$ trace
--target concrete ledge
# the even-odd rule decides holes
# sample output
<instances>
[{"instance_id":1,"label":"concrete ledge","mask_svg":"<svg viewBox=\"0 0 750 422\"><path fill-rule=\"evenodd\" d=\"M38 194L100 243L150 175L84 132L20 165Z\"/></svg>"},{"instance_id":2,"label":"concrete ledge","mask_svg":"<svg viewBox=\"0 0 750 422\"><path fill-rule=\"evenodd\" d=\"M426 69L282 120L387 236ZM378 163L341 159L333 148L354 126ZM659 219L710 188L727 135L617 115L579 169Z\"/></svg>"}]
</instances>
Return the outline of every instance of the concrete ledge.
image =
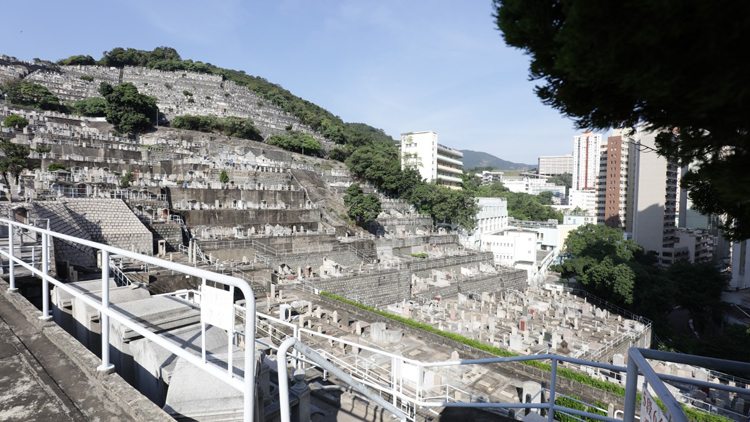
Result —
<instances>
[{"instance_id":1,"label":"concrete ledge","mask_svg":"<svg viewBox=\"0 0 750 422\"><path fill-rule=\"evenodd\" d=\"M153 421L175 421L171 417L144 396L115 373L98 372L95 368L101 364L101 359L95 355L64 330L51 321L43 321L37 318L41 315L39 310L18 293L8 293L8 284L3 279L0 283L0 293L4 295L11 304L52 343L59 348L61 352L77 366L89 381L93 388L100 388L108 399L117 404L127 414L136 420Z\"/></svg>"}]
</instances>

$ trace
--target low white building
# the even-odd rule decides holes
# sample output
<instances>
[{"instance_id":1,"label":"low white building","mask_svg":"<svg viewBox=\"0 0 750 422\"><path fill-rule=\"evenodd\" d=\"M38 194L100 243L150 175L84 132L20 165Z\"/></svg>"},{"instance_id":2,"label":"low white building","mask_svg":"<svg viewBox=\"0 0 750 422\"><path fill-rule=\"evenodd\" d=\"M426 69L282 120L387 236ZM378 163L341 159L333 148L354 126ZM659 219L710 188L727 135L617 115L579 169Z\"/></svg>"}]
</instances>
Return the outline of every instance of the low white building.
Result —
<instances>
[{"instance_id":1,"label":"low white building","mask_svg":"<svg viewBox=\"0 0 750 422\"><path fill-rule=\"evenodd\" d=\"M511 226L496 233L486 234L481 237L481 250L493 252L495 264L527 271L527 281L531 284L538 284L544 281L549 271L549 266L557 256L564 239L561 239L557 227L552 227L542 224L536 227L521 227Z\"/></svg>"},{"instance_id":2,"label":"low white building","mask_svg":"<svg viewBox=\"0 0 750 422\"><path fill-rule=\"evenodd\" d=\"M574 225L578 226L588 224L597 224L597 215L576 215L570 214L572 215L563 215L563 224L568 225Z\"/></svg>"},{"instance_id":3,"label":"low white building","mask_svg":"<svg viewBox=\"0 0 750 422\"><path fill-rule=\"evenodd\" d=\"M561 199L565 197L566 186L559 186L548 182L545 178L523 177L522 178L504 179L503 182L503 186L507 188L512 192L517 193L526 193L532 195L537 195L542 192L552 192L554 196Z\"/></svg>"},{"instance_id":4,"label":"low white building","mask_svg":"<svg viewBox=\"0 0 750 422\"><path fill-rule=\"evenodd\" d=\"M500 171L484 171L480 174L476 174L478 178L479 176L482 180L481 185L489 186L497 182L503 182L503 177L504 173Z\"/></svg>"},{"instance_id":5,"label":"low white building","mask_svg":"<svg viewBox=\"0 0 750 422\"><path fill-rule=\"evenodd\" d=\"M510 267L516 267L517 264L528 265L536 263L537 237L537 232L531 229L512 227L508 227L497 233L483 235L481 239L481 250L493 252L495 264Z\"/></svg>"},{"instance_id":6,"label":"low white building","mask_svg":"<svg viewBox=\"0 0 750 422\"><path fill-rule=\"evenodd\" d=\"M478 250L480 249L481 237L486 234L500 231L508 226L507 198L491 198L481 197L476 199L479 210L477 214L477 227L469 234L464 236L460 236L460 240L463 245L468 248Z\"/></svg>"}]
</instances>

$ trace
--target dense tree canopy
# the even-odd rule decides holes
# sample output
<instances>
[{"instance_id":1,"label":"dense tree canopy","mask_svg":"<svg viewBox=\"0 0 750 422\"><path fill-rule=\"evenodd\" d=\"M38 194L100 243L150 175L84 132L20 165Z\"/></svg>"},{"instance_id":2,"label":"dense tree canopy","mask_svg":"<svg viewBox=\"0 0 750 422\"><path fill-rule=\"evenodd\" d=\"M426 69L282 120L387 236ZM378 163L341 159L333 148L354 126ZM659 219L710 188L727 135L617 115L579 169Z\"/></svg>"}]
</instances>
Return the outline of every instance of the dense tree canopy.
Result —
<instances>
[{"instance_id":1,"label":"dense tree canopy","mask_svg":"<svg viewBox=\"0 0 750 422\"><path fill-rule=\"evenodd\" d=\"M290 151L301 153L308 155L319 155L322 149L320 143L308 134L298 131L288 131L283 134L272 135L266 142L270 145L274 145Z\"/></svg>"},{"instance_id":2,"label":"dense tree canopy","mask_svg":"<svg viewBox=\"0 0 750 422\"><path fill-rule=\"evenodd\" d=\"M114 125L117 130L127 133L140 133L144 132L152 127L156 119L157 107L155 98L139 93L137 88L132 83L122 83L114 87L102 81L99 90L100 94L106 99L106 118L108 122Z\"/></svg>"},{"instance_id":3,"label":"dense tree canopy","mask_svg":"<svg viewBox=\"0 0 750 422\"><path fill-rule=\"evenodd\" d=\"M692 264L688 262L677 263L665 270L654 266L656 259L631 240L625 240L620 230L599 225L583 225L571 232L565 242L565 249L570 256L561 265L553 266L553 270L561 272L564 277L574 277L590 292L637 314L652 319L660 335L669 333L665 316L676 306L682 306L699 325L710 324L722 306L720 300L722 290L726 285L726 281L712 264Z\"/></svg>"},{"instance_id":4,"label":"dense tree canopy","mask_svg":"<svg viewBox=\"0 0 750 422\"><path fill-rule=\"evenodd\" d=\"M572 187L572 173L563 173L548 178L546 182L552 183L557 186L566 186L566 197L569 193L569 191Z\"/></svg>"},{"instance_id":5,"label":"dense tree canopy","mask_svg":"<svg viewBox=\"0 0 750 422\"><path fill-rule=\"evenodd\" d=\"M726 235L736 239L750 238L750 174L747 170L750 154L750 100L745 66L737 58L738 52L746 50L750 37L750 3L725 0L706 2L662 0L648 2L627 0L613 2L590 0L494 0L497 24L507 44L524 50L531 57L530 77L541 82L535 91L543 102L573 119L579 128L606 130L613 127L634 127L642 122L662 134L656 139L659 154L681 159L682 163L699 163L683 180L695 207L703 213L723 214L727 216ZM671 135L674 128L680 128L675 137Z\"/></svg>"},{"instance_id":6,"label":"dense tree canopy","mask_svg":"<svg viewBox=\"0 0 750 422\"><path fill-rule=\"evenodd\" d=\"M11 103L46 110L60 110L63 108L60 103L59 99L54 95L44 86L34 83L23 81L19 79L5 81L0 88L0 92L3 92Z\"/></svg>"},{"instance_id":7,"label":"dense tree canopy","mask_svg":"<svg viewBox=\"0 0 750 422\"><path fill-rule=\"evenodd\" d=\"M95 65L96 61L89 55L75 55L67 58L59 60L56 64L63 65Z\"/></svg>"},{"instance_id":8,"label":"dense tree canopy","mask_svg":"<svg viewBox=\"0 0 750 422\"><path fill-rule=\"evenodd\" d=\"M74 111L78 114L85 116L94 117L106 117L106 100L102 98L98 97L94 97L83 100L77 101L74 106Z\"/></svg>"},{"instance_id":9,"label":"dense tree canopy","mask_svg":"<svg viewBox=\"0 0 750 422\"><path fill-rule=\"evenodd\" d=\"M552 204L550 192L543 192L539 195L532 195L524 193L517 193L511 192L503 186L502 182L496 182L488 186L479 185L477 177L470 173L465 173L463 187L466 192L475 197L503 197L507 199L507 207L509 216L519 220L545 221L551 219L557 219L560 223L564 220L562 214L549 206Z\"/></svg>"},{"instance_id":10,"label":"dense tree canopy","mask_svg":"<svg viewBox=\"0 0 750 422\"><path fill-rule=\"evenodd\" d=\"M31 149L25 145L17 144L6 140L1 142L0 143L0 150L3 154L0 158L0 170L7 186L10 186L9 181L9 176L12 176L15 183L18 183L18 179L20 175L24 170L32 168L32 164L28 158Z\"/></svg>"},{"instance_id":11,"label":"dense tree canopy","mask_svg":"<svg viewBox=\"0 0 750 422\"><path fill-rule=\"evenodd\" d=\"M347 188L344 198L344 204L349 207L347 215L359 224L365 224L374 221L381 212L381 203L377 196L373 194L364 194L361 188L358 184L353 184Z\"/></svg>"},{"instance_id":12,"label":"dense tree canopy","mask_svg":"<svg viewBox=\"0 0 750 422\"><path fill-rule=\"evenodd\" d=\"M181 129L194 130L204 132L217 132L225 135L258 141L262 141L263 137L255 125L251 118L244 119L236 117L219 118L213 115L204 116L190 115L182 115L174 118L170 126Z\"/></svg>"},{"instance_id":13,"label":"dense tree canopy","mask_svg":"<svg viewBox=\"0 0 750 422\"><path fill-rule=\"evenodd\" d=\"M15 114L8 115L3 121L3 127L9 128L22 129L28 125L28 121L23 117Z\"/></svg>"}]
</instances>

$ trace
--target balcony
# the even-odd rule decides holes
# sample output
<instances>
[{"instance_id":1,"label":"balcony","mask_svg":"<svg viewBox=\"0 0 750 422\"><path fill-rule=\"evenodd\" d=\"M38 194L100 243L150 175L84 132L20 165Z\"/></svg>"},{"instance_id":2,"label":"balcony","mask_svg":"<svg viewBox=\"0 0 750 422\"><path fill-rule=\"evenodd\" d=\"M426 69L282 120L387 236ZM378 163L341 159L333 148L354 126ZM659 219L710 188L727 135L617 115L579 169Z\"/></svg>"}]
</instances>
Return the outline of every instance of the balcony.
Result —
<instances>
[{"instance_id":1,"label":"balcony","mask_svg":"<svg viewBox=\"0 0 750 422\"><path fill-rule=\"evenodd\" d=\"M451 157L454 157L458 159L462 159L463 157L463 153L459 150L449 147L442 145L438 143L437 146L438 154L442 153L443 155Z\"/></svg>"},{"instance_id":2,"label":"balcony","mask_svg":"<svg viewBox=\"0 0 750 422\"><path fill-rule=\"evenodd\" d=\"M456 159L444 156L445 155L440 155L440 153L438 153L437 157L437 161L439 162L443 162L452 164L460 167L464 166L462 162Z\"/></svg>"},{"instance_id":3,"label":"balcony","mask_svg":"<svg viewBox=\"0 0 750 422\"><path fill-rule=\"evenodd\" d=\"M455 183L459 183L458 184L462 183L462 179L455 177L438 173L437 178L439 180Z\"/></svg>"},{"instance_id":4,"label":"balcony","mask_svg":"<svg viewBox=\"0 0 750 422\"><path fill-rule=\"evenodd\" d=\"M452 173L454 174L461 175L463 174L463 170L459 168L450 167L439 164L437 166L439 170Z\"/></svg>"}]
</instances>

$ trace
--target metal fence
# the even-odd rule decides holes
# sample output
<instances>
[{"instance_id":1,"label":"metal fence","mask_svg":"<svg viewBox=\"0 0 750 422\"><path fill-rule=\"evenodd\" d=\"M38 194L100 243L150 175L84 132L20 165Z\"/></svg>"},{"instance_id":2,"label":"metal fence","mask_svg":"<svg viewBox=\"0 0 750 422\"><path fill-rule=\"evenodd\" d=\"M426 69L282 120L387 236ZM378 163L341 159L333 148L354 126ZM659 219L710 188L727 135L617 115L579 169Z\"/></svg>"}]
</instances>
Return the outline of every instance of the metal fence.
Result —
<instances>
[{"instance_id":1,"label":"metal fence","mask_svg":"<svg viewBox=\"0 0 750 422\"><path fill-rule=\"evenodd\" d=\"M40 319L50 321L50 284L72 295L100 312L102 346L100 371L109 371L114 367L110 362L109 350L110 318L199 368L223 381L228 385L240 391L244 396L244 421L252 422L254 409L255 383L253 378L249 376L241 380L234 374L234 366L229 358L226 369L206 359L205 343L202 346L201 355L196 355L182 348L162 335L156 334L140 323L110 307L109 298L109 282L112 269L110 265L110 255L117 255L150 265L158 266L196 277L204 281L208 280L240 289L247 300L245 312L255 316L254 294L248 283L241 279L198 269L102 244L58 233L6 219L0 219L0 224L7 225L8 231L7 248L0 248L0 255L9 260L9 292L17 291L15 280L15 265L25 268L41 279L42 289L42 309ZM49 275L50 245L53 238L88 247L101 252L102 282L101 301L97 301L82 292ZM42 260L41 271L19 257L15 243L16 231L20 229L40 235L42 242ZM255 347L246 347L244 353L244 374L255 374ZM255 329L255 318L245 318L244 333L251 333L248 343L253 345ZM231 340L236 333L231 331L228 336Z\"/></svg>"}]
</instances>

